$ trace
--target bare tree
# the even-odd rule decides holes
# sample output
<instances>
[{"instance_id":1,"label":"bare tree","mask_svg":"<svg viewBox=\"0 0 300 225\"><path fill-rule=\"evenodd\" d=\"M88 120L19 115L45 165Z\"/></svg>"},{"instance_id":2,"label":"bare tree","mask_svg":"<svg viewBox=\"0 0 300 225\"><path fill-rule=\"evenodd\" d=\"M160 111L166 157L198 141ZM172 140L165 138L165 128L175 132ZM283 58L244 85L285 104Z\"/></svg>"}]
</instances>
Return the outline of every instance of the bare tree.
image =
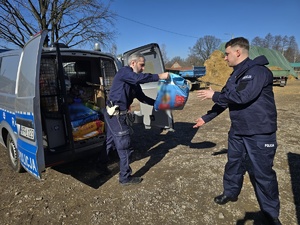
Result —
<instances>
[{"instance_id":1,"label":"bare tree","mask_svg":"<svg viewBox=\"0 0 300 225\"><path fill-rule=\"evenodd\" d=\"M267 48L279 51L280 52L284 55L289 62L295 62L300 59L299 53L299 49L298 45L294 36L292 36L288 37L287 35L283 36L279 35L272 36L269 32L269 34L267 34L265 38L256 37L252 40L251 45L261 47Z\"/></svg>"},{"instance_id":2,"label":"bare tree","mask_svg":"<svg viewBox=\"0 0 300 225\"><path fill-rule=\"evenodd\" d=\"M170 68L174 63L178 63L181 67L186 66L186 63L184 59L183 60L180 56L176 56L174 57L166 63L165 62L165 67L168 68Z\"/></svg>"},{"instance_id":3,"label":"bare tree","mask_svg":"<svg viewBox=\"0 0 300 225\"><path fill-rule=\"evenodd\" d=\"M204 62L203 60L198 57L194 55L189 55L187 59L185 60L189 66L203 66Z\"/></svg>"},{"instance_id":4,"label":"bare tree","mask_svg":"<svg viewBox=\"0 0 300 225\"><path fill-rule=\"evenodd\" d=\"M0 40L8 43L12 43L17 46L23 47L30 37L42 30L46 29L50 31L47 39L45 45L56 42L61 42L71 47L76 45L80 45L98 42L104 45L109 41L113 40L115 33L112 29L114 24L115 14L109 10L112 0L108 0L106 4L99 0L0 0Z\"/></svg>"},{"instance_id":5,"label":"bare tree","mask_svg":"<svg viewBox=\"0 0 300 225\"><path fill-rule=\"evenodd\" d=\"M290 36L292 37L289 37L289 42L288 47L285 52L285 56L288 61L291 62L296 62L296 61L298 58L299 51L298 49L298 45L294 36Z\"/></svg>"},{"instance_id":6,"label":"bare tree","mask_svg":"<svg viewBox=\"0 0 300 225\"><path fill-rule=\"evenodd\" d=\"M109 54L116 55L117 55L117 45L116 44L112 44L112 45L109 52L111 53Z\"/></svg>"},{"instance_id":7,"label":"bare tree","mask_svg":"<svg viewBox=\"0 0 300 225\"><path fill-rule=\"evenodd\" d=\"M164 63L165 64L167 64L169 62L169 58L167 56L166 45L164 44L163 43L160 47L160 49Z\"/></svg>"},{"instance_id":8,"label":"bare tree","mask_svg":"<svg viewBox=\"0 0 300 225\"><path fill-rule=\"evenodd\" d=\"M196 43L192 48L190 48L191 55L198 57L202 60L204 61L208 59L212 52L219 48L220 44L221 44L221 40L213 36L209 35L208 35L201 38L199 38Z\"/></svg>"},{"instance_id":9,"label":"bare tree","mask_svg":"<svg viewBox=\"0 0 300 225\"><path fill-rule=\"evenodd\" d=\"M289 46L289 40L288 36L285 35L282 40L282 47L281 51L284 56L285 50L287 50Z\"/></svg>"},{"instance_id":10,"label":"bare tree","mask_svg":"<svg viewBox=\"0 0 300 225\"><path fill-rule=\"evenodd\" d=\"M282 47L281 48L282 44L282 39L281 35L276 35L274 38L274 42L273 49L279 51L280 51Z\"/></svg>"},{"instance_id":11,"label":"bare tree","mask_svg":"<svg viewBox=\"0 0 300 225\"><path fill-rule=\"evenodd\" d=\"M264 46L262 47L268 48L272 48L274 42L274 38L269 32L265 37L264 42Z\"/></svg>"},{"instance_id":12,"label":"bare tree","mask_svg":"<svg viewBox=\"0 0 300 225\"><path fill-rule=\"evenodd\" d=\"M262 47L264 44L264 40L261 38L257 36L251 41L251 45L256 46Z\"/></svg>"}]
</instances>

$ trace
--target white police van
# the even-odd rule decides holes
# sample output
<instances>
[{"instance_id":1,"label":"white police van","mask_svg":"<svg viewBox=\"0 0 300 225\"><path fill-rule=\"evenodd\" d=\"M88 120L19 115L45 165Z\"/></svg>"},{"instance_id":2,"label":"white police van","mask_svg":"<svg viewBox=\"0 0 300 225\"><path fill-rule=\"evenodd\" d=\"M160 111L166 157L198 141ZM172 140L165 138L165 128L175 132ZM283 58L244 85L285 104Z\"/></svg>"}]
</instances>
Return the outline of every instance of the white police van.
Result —
<instances>
[{"instance_id":1,"label":"white police van","mask_svg":"<svg viewBox=\"0 0 300 225\"><path fill-rule=\"evenodd\" d=\"M21 50L0 50L0 142L7 150L11 166L17 173L25 169L36 178L41 179L41 173L48 167L63 163L99 151L103 145L105 138L104 122L101 112L105 105L105 99L114 76L123 63L113 56L96 50L78 50L61 47L58 43L55 47L47 48L42 47L48 31L43 31L35 35ZM146 59L145 72L158 73L164 72L164 67L159 46L153 43L124 53L122 58L125 63L129 55L138 51L144 54ZM152 107L146 108L140 104L145 109L143 113L145 126L156 126L168 129L173 129L173 120L171 112L154 111ZM143 86L144 90L154 98L156 97L155 88L158 83Z\"/></svg>"}]
</instances>

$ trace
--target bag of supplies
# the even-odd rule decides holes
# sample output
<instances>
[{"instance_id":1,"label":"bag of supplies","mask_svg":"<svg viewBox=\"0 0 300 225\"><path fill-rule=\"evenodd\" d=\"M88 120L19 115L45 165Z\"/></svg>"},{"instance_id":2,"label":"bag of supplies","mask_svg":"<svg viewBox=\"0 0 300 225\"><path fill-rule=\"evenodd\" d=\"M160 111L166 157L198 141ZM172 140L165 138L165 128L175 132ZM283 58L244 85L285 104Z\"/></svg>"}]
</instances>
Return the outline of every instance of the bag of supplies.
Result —
<instances>
[{"instance_id":1,"label":"bag of supplies","mask_svg":"<svg viewBox=\"0 0 300 225\"><path fill-rule=\"evenodd\" d=\"M178 110L183 109L184 106L188 98L189 92L189 88L186 80L179 75L172 73L169 74L170 78L167 80L160 80L158 89L158 93L154 104L154 109L157 110L169 110L167 109Z\"/></svg>"}]
</instances>

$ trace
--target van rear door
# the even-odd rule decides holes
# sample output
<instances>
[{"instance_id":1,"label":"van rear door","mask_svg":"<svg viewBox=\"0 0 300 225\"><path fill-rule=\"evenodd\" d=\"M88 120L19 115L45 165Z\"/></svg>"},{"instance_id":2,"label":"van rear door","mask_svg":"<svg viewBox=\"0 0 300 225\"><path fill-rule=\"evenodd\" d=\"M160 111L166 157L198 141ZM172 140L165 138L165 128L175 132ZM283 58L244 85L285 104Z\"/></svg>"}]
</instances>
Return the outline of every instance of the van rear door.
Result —
<instances>
[{"instance_id":1,"label":"van rear door","mask_svg":"<svg viewBox=\"0 0 300 225\"><path fill-rule=\"evenodd\" d=\"M145 66L144 73L148 73L157 74L165 72L165 68L161 52L158 44L155 43L151 43L126 52L123 55L122 60L124 67L127 63L129 56L137 52L142 53L144 56L146 61ZM161 127L161 128L173 130L173 118L171 110L161 111L155 111L153 107L144 103L140 103L140 113L143 118L143 122L146 129L152 126ZM141 84L144 93L151 98L156 99L158 87L158 82L152 82L150 83Z\"/></svg>"},{"instance_id":2,"label":"van rear door","mask_svg":"<svg viewBox=\"0 0 300 225\"><path fill-rule=\"evenodd\" d=\"M18 139L17 144L18 152L22 166L31 174L35 177L39 179L41 178L41 173L45 168L44 151L43 147L41 119L39 89L39 73L42 48L43 44L48 32L45 30L34 36L24 47L21 56L18 71L16 86L16 122L18 129Z\"/></svg>"}]
</instances>

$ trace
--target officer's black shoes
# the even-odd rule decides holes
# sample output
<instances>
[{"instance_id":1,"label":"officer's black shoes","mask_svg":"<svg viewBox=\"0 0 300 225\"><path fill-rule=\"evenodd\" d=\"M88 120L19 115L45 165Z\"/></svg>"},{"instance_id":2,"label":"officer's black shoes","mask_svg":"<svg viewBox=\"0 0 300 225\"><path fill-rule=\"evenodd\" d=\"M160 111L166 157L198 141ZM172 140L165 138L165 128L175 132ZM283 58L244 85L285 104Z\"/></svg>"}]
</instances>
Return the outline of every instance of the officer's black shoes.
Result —
<instances>
[{"instance_id":1,"label":"officer's black shoes","mask_svg":"<svg viewBox=\"0 0 300 225\"><path fill-rule=\"evenodd\" d=\"M236 197L237 198L232 198L224 195L223 193L222 195L220 195L214 198L214 202L220 205L223 205L231 201L231 202L235 202L239 199Z\"/></svg>"},{"instance_id":2,"label":"officer's black shoes","mask_svg":"<svg viewBox=\"0 0 300 225\"><path fill-rule=\"evenodd\" d=\"M121 185L124 186L137 184L141 183L142 179L141 177L135 177L131 176L127 182L122 183L120 182Z\"/></svg>"},{"instance_id":3,"label":"officer's black shoes","mask_svg":"<svg viewBox=\"0 0 300 225\"><path fill-rule=\"evenodd\" d=\"M271 216L267 213L266 212L262 212L263 216L264 224L269 225L282 225L282 224L278 218L276 216L275 218Z\"/></svg>"},{"instance_id":4,"label":"officer's black shoes","mask_svg":"<svg viewBox=\"0 0 300 225\"><path fill-rule=\"evenodd\" d=\"M282 224L278 218L272 218L272 221L269 223L272 225L282 225Z\"/></svg>"}]
</instances>

